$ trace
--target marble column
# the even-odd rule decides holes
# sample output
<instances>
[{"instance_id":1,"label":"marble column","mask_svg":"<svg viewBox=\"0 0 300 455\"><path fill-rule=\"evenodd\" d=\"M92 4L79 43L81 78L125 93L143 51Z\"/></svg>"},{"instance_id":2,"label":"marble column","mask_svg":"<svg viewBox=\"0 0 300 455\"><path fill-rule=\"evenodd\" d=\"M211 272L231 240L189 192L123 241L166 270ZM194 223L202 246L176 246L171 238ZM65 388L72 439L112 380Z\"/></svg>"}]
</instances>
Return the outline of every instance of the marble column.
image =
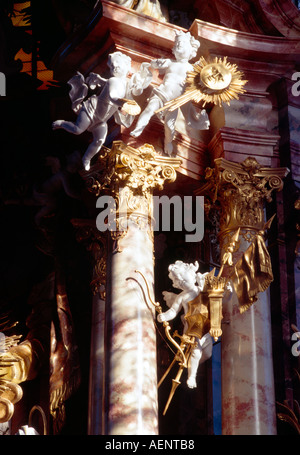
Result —
<instances>
[{"instance_id":1,"label":"marble column","mask_svg":"<svg viewBox=\"0 0 300 455\"><path fill-rule=\"evenodd\" d=\"M276 418L272 350L270 304L268 291L259 293L257 301L245 312L240 315L238 299L234 290L231 298L223 299L223 317L226 322L223 326L222 345L222 361L222 435L276 435ZM241 240L240 251L245 251L250 243Z\"/></svg>"},{"instance_id":2,"label":"marble column","mask_svg":"<svg viewBox=\"0 0 300 455\"><path fill-rule=\"evenodd\" d=\"M143 273L148 282L150 295L153 300L154 271L153 228L152 212L153 208L152 192L154 188L162 188L165 181L174 181L176 177L175 168L180 166L180 160L161 156L157 154L152 146L146 145L136 150L120 141L115 141L111 150L104 154L87 178L91 190L99 197L97 206L102 207L101 196L112 196L114 202L108 214L107 223L100 223L102 215L97 220L98 230L107 229L110 239L107 261L105 321L106 327L105 356L105 417L104 434L115 435L154 435L158 433L158 414L157 391L155 314L153 305L149 304L145 285L137 270Z\"/></svg>"},{"instance_id":3,"label":"marble column","mask_svg":"<svg viewBox=\"0 0 300 455\"><path fill-rule=\"evenodd\" d=\"M269 294L268 289L257 294L257 300L244 312L240 313L240 303L234 289L232 294L223 299L222 350L222 435L276 435L276 422L271 333L271 322ZM235 262L241 257L256 236L266 229L266 221L264 217L264 201L271 201L271 192L282 188L282 178L287 174L287 170L283 168L273 169L261 166L254 158L249 158L239 164L221 158L215 160L215 168L208 170L207 177L209 182L203 190L210 193L212 203L218 208L220 216L219 239L221 250L221 257L237 229L240 228L240 234L233 256Z\"/></svg>"},{"instance_id":4,"label":"marble column","mask_svg":"<svg viewBox=\"0 0 300 455\"><path fill-rule=\"evenodd\" d=\"M112 252L111 256L110 285L110 309L109 328L110 336L109 371L108 434L119 435L130 434L145 435L158 434L157 374L156 369L156 335L154 321L154 307L147 306L141 287L135 280L141 281L135 270L139 270L145 275L152 291L154 282L153 271L154 266L153 255L153 242L148 232L140 228L133 222L128 228L125 236L118 241L118 251Z\"/></svg>"}]
</instances>

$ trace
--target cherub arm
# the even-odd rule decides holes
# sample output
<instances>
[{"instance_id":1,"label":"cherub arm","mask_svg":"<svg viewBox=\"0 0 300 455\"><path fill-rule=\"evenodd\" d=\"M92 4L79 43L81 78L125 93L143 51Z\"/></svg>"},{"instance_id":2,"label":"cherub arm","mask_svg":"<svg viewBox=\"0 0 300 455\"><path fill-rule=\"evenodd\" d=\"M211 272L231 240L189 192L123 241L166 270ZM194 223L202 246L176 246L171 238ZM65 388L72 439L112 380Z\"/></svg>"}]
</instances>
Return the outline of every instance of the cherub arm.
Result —
<instances>
[{"instance_id":1,"label":"cherub arm","mask_svg":"<svg viewBox=\"0 0 300 455\"><path fill-rule=\"evenodd\" d=\"M151 67L158 70L163 72L165 70L170 66L171 60L169 59L165 59L159 58L161 59L155 59L151 61Z\"/></svg>"},{"instance_id":2,"label":"cherub arm","mask_svg":"<svg viewBox=\"0 0 300 455\"><path fill-rule=\"evenodd\" d=\"M180 311L182 307L182 300L179 293L179 295L178 295L168 292L164 292L163 294L168 306L170 306L170 307L170 309L163 313L159 314L157 318L159 322L168 321L169 321L175 318ZM172 304L170 305L170 302L171 298L172 300Z\"/></svg>"},{"instance_id":3,"label":"cherub arm","mask_svg":"<svg viewBox=\"0 0 300 455\"><path fill-rule=\"evenodd\" d=\"M172 293L174 292L162 291L163 297L168 307L171 308L178 294Z\"/></svg>"}]
</instances>

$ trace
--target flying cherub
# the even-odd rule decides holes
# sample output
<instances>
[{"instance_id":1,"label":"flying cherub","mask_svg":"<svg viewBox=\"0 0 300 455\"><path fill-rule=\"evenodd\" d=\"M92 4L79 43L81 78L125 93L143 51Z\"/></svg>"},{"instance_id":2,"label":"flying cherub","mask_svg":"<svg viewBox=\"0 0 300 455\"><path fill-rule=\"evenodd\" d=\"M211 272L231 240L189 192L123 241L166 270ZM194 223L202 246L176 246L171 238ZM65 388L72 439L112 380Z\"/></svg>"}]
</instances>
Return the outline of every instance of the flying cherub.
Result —
<instances>
[{"instance_id":1,"label":"flying cherub","mask_svg":"<svg viewBox=\"0 0 300 455\"><path fill-rule=\"evenodd\" d=\"M143 131L148 124L153 115L168 102L175 99L183 94L186 86L185 82L188 72L193 71L193 66L189 61L196 56L200 43L188 32L178 31L176 33L173 51L175 60L159 58L151 61L151 67L158 70L165 75L163 81L158 87L154 87L146 107L140 115L135 128L130 134L134 137L138 137ZM167 155L171 156L173 152L173 146L172 142L175 134L175 126L178 113L178 109L172 110L166 109L159 114L164 122L165 135L164 144L164 150ZM190 102L186 105L181 107L182 112L186 119L188 126L199 129L208 129L209 125L209 120L206 112L203 108L199 113Z\"/></svg>"},{"instance_id":2,"label":"flying cherub","mask_svg":"<svg viewBox=\"0 0 300 455\"><path fill-rule=\"evenodd\" d=\"M108 60L108 66L110 69L111 77L106 79L97 74L92 73L85 79L80 72L68 81L72 88L69 94L72 102L72 109L78 116L76 122L61 120L54 121L52 125L53 129L61 128L73 134L78 135L87 130L91 132L93 136L93 140L86 151L82 159L84 169L88 171L90 168L90 161L100 150L106 139L108 130L107 122L113 115L116 123L129 127L132 123L135 115L140 112L139 106L133 101L133 96L138 96L150 83L152 79L152 74L149 70L149 64L145 63L142 64L139 71L130 78L128 77L131 67L131 58L128 56L118 51L109 55ZM86 99L89 87L92 89L101 88L100 94L94 94Z\"/></svg>"}]
</instances>

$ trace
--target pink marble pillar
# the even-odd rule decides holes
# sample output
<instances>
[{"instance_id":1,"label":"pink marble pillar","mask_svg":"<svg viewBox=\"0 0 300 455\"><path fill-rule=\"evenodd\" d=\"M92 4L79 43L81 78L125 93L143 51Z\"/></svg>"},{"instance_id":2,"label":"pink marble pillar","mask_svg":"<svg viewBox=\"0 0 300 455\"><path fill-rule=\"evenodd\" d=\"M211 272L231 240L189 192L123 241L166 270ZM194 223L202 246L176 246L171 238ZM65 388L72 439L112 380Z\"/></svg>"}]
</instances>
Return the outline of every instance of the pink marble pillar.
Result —
<instances>
[{"instance_id":1,"label":"pink marble pillar","mask_svg":"<svg viewBox=\"0 0 300 455\"><path fill-rule=\"evenodd\" d=\"M227 323L222 325L223 333L221 342L222 350L222 435L276 435L276 419L271 334L271 323L269 295L268 290L258 295L258 300L245 312L240 314L237 297L234 291L230 298L223 301L223 319ZM241 242L240 251L244 251L250 245L245 241Z\"/></svg>"},{"instance_id":2,"label":"pink marble pillar","mask_svg":"<svg viewBox=\"0 0 300 455\"><path fill-rule=\"evenodd\" d=\"M135 270L140 270L146 277L151 287L153 288L153 242L147 231L141 229L134 223L129 226L125 236L118 241L118 250L112 253L111 258L110 325L109 378L108 435L154 435L158 433L157 375L156 366L156 335L154 321L154 308L149 307L146 302L140 286L136 280L142 281Z\"/></svg>"},{"instance_id":3,"label":"pink marble pillar","mask_svg":"<svg viewBox=\"0 0 300 455\"><path fill-rule=\"evenodd\" d=\"M102 434L115 435L156 435L158 431L157 379L155 309L147 296L154 300L153 291L154 278L153 217L153 200L152 193L154 188L162 188L165 182L173 182L176 178L175 168L180 167L180 159L159 156L153 147L146 144L137 150L121 141L115 141L111 150L106 150L86 176L88 189L99 197L96 204L98 208L104 208L97 217L96 224L99 234L95 243L95 252L97 260L95 265L96 279L92 283L98 287L105 282L106 286L105 305L101 299L94 297L90 381L89 434L100 434L100 424ZM108 251L101 240L103 231L109 236ZM137 271L142 272L148 283L149 295L144 293L145 283ZM101 198L103 194L105 199L104 207ZM105 204L110 206L104 209Z\"/></svg>"},{"instance_id":4,"label":"pink marble pillar","mask_svg":"<svg viewBox=\"0 0 300 455\"><path fill-rule=\"evenodd\" d=\"M222 435L276 435L276 422L272 351L270 301L266 282L261 287L262 279L257 271L259 265L265 265L263 269L268 275L268 282L271 279L267 253L256 253L251 265L251 274L247 271L249 282L256 281L257 287L256 301L245 311L241 313L237 295L234 291L223 298L222 351ZM233 264L237 261L247 249L255 238L267 229L264 211L264 203L271 200L271 192L282 190L283 184L282 178L288 174L287 168L272 168L263 166L253 157L249 157L238 163L221 158L215 159L215 168L207 174L208 183L199 190L202 194L206 194L211 201L213 207L218 208L220 224L219 229L219 238L222 256L232 242L232 236L240 229L233 256ZM233 270L230 266L225 266L226 273L229 277ZM243 303L250 303L251 298L248 294Z\"/></svg>"}]
</instances>

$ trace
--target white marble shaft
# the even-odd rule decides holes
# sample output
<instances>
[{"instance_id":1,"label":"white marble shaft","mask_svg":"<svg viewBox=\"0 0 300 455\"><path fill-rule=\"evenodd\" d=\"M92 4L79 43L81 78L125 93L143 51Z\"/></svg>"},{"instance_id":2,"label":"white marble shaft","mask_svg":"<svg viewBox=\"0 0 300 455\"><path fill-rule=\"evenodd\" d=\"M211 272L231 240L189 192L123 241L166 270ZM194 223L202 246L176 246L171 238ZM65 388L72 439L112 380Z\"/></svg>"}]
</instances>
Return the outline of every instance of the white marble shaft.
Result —
<instances>
[{"instance_id":1,"label":"white marble shaft","mask_svg":"<svg viewBox=\"0 0 300 455\"><path fill-rule=\"evenodd\" d=\"M237 296L234 291L230 298L223 302L223 320L229 323L223 324L222 347L222 435L276 435L276 422L271 333L271 322L269 294L268 290L258 294L258 299L248 310L241 314L239 310ZM239 251L245 251L249 245L240 235L241 246Z\"/></svg>"},{"instance_id":2,"label":"white marble shaft","mask_svg":"<svg viewBox=\"0 0 300 455\"><path fill-rule=\"evenodd\" d=\"M131 223L125 236L118 241L119 250L111 255L110 279L111 289L109 301L110 309L110 340L109 363L108 430L109 435L154 435L158 433L157 377L156 364L156 335L154 321L154 308L148 307L140 287L136 280L142 281L135 270L140 270L146 277L153 289L153 240L147 231L138 227L135 223Z\"/></svg>"}]
</instances>

